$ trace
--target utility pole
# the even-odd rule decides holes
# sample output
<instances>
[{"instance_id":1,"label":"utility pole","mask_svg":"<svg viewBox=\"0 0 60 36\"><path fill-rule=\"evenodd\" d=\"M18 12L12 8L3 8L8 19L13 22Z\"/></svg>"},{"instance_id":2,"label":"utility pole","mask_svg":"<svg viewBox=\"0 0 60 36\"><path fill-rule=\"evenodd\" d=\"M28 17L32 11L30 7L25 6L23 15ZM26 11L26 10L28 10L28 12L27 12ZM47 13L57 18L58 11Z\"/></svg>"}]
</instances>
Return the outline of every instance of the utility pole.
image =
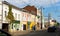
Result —
<instances>
[{"instance_id":1,"label":"utility pole","mask_svg":"<svg viewBox=\"0 0 60 36\"><path fill-rule=\"evenodd\" d=\"M42 6L41 8L41 30L42 28Z\"/></svg>"},{"instance_id":2,"label":"utility pole","mask_svg":"<svg viewBox=\"0 0 60 36\"><path fill-rule=\"evenodd\" d=\"M50 23L51 15L52 14L48 13L48 26L50 26Z\"/></svg>"}]
</instances>

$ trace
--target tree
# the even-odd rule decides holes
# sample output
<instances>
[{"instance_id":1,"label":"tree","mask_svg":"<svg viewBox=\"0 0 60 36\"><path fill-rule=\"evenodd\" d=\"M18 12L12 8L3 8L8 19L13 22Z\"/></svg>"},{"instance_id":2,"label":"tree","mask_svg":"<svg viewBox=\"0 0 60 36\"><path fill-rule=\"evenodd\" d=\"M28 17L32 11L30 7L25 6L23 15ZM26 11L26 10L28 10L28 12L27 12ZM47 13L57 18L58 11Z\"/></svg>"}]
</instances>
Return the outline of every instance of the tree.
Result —
<instances>
[{"instance_id":1,"label":"tree","mask_svg":"<svg viewBox=\"0 0 60 36\"><path fill-rule=\"evenodd\" d=\"M55 26L59 26L60 23L56 22Z\"/></svg>"},{"instance_id":2,"label":"tree","mask_svg":"<svg viewBox=\"0 0 60 36\"><path fill-rule=\"evenodd\" d=\"M13 6L9 5L9 9L8 14L6 17L10 24L14 21L14 17L12 11L12 7Z\"/></svg>"}]
</instances>

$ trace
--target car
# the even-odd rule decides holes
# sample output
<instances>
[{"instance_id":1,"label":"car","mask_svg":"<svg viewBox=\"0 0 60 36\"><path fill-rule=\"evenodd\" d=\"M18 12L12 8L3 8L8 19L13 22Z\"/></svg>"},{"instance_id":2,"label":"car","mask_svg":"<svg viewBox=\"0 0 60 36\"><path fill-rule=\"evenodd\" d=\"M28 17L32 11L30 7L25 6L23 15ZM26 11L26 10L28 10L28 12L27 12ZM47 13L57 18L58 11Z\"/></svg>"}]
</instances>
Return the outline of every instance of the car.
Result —
<instances>
[{"instance_id":1,"label":"car","mask_svg":"<svg viewBox=\"0 0 60 36\"><path fill-rule=\"evenodd\" d=\"M50 32L55 32L56 31L56 27L54 26L50 27L48 27L47 31Z\"/></svg>"},{"instance_id":2,"label":"car","mask_svg":"<svg viewBox=\"0 0 60 36\"><path fill-rule=\"evenodd\" d=\"M12 35L8 33L1 29L0 30L0 36L10 36Z\"/></svg>"}]
</instances>

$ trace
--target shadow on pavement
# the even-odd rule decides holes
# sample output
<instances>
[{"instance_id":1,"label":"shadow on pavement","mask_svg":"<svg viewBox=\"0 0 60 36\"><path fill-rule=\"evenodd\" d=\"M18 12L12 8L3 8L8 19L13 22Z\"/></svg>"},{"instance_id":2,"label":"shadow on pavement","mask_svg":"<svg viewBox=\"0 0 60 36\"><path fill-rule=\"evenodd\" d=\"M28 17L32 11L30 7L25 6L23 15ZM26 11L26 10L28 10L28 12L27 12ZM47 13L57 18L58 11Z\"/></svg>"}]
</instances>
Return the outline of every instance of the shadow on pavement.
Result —
<instances>
[{"instance_id":1,"label":"shadow on pavement","mask_svg":"<svg viewBox=\"0 0 60 36\"><path fill-rule=\"evenodd\" d=\"M9 34L9 33L4 31L0 29L0 32L4 34L6 34L6 36L11 36L11 34Z\"/></svg>"}]
</instances>

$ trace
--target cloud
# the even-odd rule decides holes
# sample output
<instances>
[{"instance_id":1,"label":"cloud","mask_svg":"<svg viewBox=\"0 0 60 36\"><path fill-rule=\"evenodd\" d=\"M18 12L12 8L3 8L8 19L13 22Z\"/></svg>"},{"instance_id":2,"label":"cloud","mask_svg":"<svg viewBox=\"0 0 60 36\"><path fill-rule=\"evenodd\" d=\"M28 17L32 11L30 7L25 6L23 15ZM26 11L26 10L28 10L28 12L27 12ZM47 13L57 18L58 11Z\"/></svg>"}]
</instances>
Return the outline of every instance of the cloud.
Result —
<instances>
[{"instance_id":1,"label":"cloud","mask_svg":"<svg viewBox=\"0 0 60 36\"><path fill-rule=\"evenodd\" d=\"M29 2L29 0L21 0L24 2Z\"/></svg>"},{"instance_id":2,"label":"cloud","mask_svg":"<svg viewBox=\"0 0 60 36\"><path fill-rule=\"evenodd\" d=\"M27 0L14 0L16 4L17 3L20 4L30 2Z\"/></svg>"},{"instance_id":3,"label":"cloud","mask_svg":"<svg viewBox=\"0 0 60 36\"><path fill-rule=\"evenodd\" d=\"M35 5L46 6L57 3L58 2L60 2L60 0L34 0L36 1L32 0L30 3L32 4L30 5ZM34 2L34 3L33 4L33 2Z\"/></svg>"},{"instance_id":4,"label":"cloud","mask_svg":"<svg viewBox=\"0 0 60 36\"><path fill-rule=\"evenodd\" d=\"M13 5L18 6L16 7L22 8L26 6L28 1L26 0L27 1L23 0L4 0L6 1Z\"/></svg>"},{"instance_id":5,"label":"cloud","mask_svg":"<svg viewBox=\"0 0 60 36\"><path fill-rule=\"evenodd\" d=\"M20 6L21 5L25 6L23 5L27 4L34 5L37 7L38 5L38 7L43 6L48 6L52 4L54 4L58 2L60 2L60 0L5 0L10 2L13 3L14 3Z\"/></svg>"},{"instance_id":6,"label":"cloud","mask_svg":"<svg viewBox=\"0 0 60 36\"><path fill-rule=\"evenodd\" d=\"M8 1L8 2L13 4L20 5L28 4L29 0L6 0L4 1Z\"/></svg>"}]
</instances>

